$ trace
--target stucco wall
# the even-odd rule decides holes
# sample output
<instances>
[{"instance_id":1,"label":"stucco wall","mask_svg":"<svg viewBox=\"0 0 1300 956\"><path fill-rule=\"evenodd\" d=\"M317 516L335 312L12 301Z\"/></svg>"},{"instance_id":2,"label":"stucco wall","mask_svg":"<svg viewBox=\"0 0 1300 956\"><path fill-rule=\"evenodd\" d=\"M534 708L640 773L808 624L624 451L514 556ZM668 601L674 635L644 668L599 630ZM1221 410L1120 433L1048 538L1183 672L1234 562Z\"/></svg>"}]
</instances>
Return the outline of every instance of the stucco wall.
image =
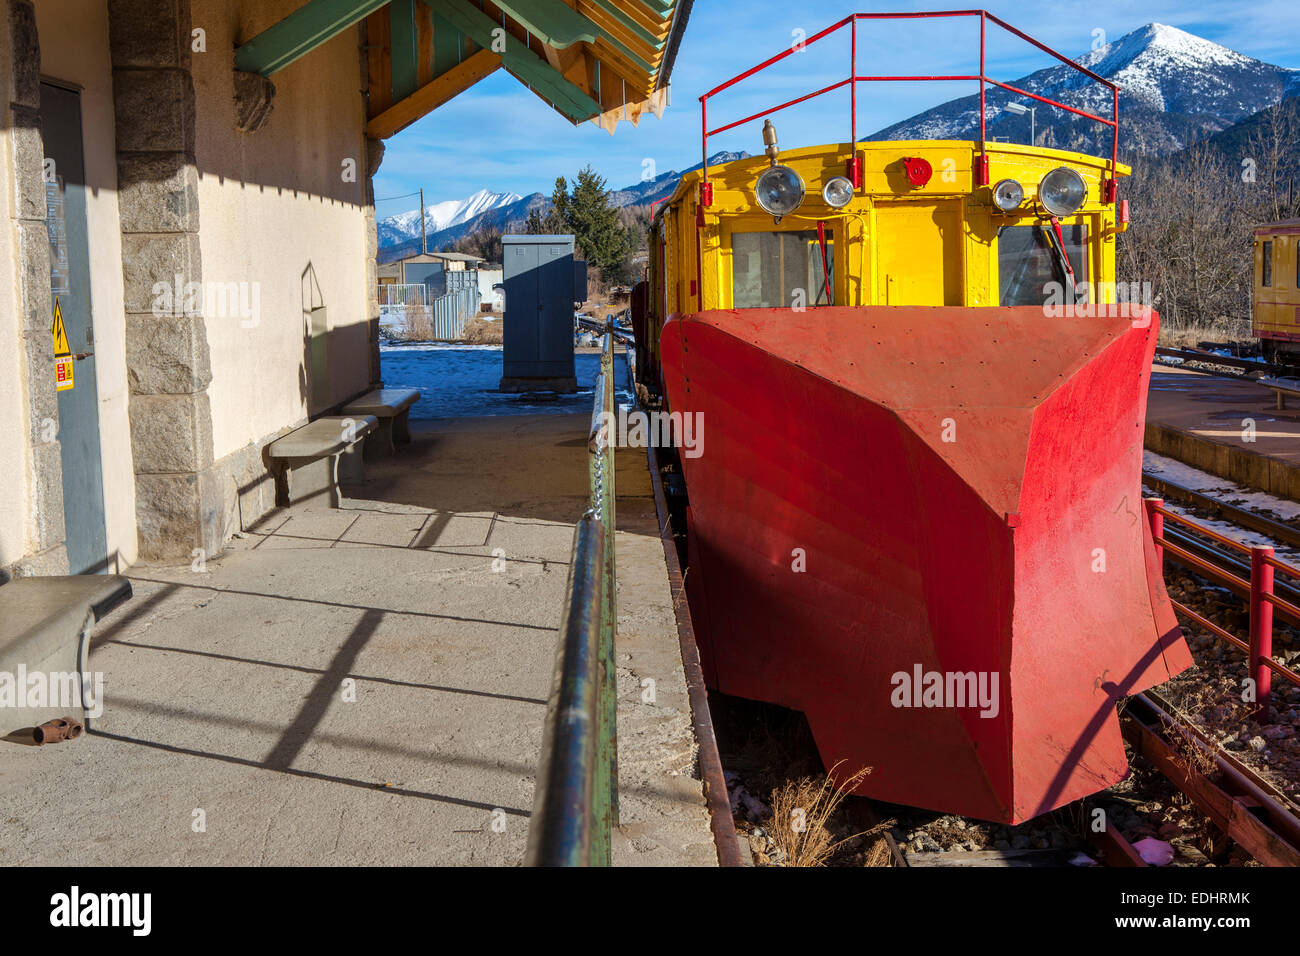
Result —
<instances>
[{"instance_id":1,"label":"stucco wall","mask_svg":"<svg viewBox=\"0 0 1300 956\"><path fill-rule=\"evenodd\" d=\"M208 53L193 55L197 118L196 161L199 173L200 247L205 287L233 283L256 312L216 309L210 295L204 309L212 366L211 401L213 452L217 460L306 418L311 394L304 297L317 294L303 273L310 263L329 316L330 399L337 403L364 390L371 380L368 354L364 122L357 31L348 30L272 77L276 90L269 121L254 133L237 131L234 80L229 53L238 38L248 38L299 6L297 0L276 0L230 4L212 0L194 0L193 27L205 30ZM344 180L344 160L352 160L353 181Z\"/></svg>"},{"instance_id":2,"label":"stucco wall","mask_svg":"<svg viewBox=\"0 0 1300 956\"><path fill-rule=\"evenodd\" d=\"M94 332L108 554L126 565L135 561L137 552L135 489L129 427L121 241L107 8L101 0L41 0L36 5L43 77L80 85L89 244L92 317Z\"/></svg>"}]
</instances>

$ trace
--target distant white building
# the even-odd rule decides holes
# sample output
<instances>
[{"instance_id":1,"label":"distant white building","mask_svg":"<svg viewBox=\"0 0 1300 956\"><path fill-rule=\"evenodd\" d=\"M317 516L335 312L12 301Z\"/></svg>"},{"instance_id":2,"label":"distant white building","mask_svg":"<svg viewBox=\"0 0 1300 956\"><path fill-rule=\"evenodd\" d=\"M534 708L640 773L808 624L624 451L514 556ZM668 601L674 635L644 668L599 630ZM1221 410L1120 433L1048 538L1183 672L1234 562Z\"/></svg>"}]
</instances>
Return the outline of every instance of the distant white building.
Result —
<instances>
[{"instance_id":1,"label":"distant white building","mask_svg":"<svg viewBox=\"0 0 1300 956\"><path fill-rule=\"evenodd\" d=\"M493 312L504 312L504 304L503 269L498 264L478 268L478 282L481 304L490 305Z\"/></svg>"}]
</instances>

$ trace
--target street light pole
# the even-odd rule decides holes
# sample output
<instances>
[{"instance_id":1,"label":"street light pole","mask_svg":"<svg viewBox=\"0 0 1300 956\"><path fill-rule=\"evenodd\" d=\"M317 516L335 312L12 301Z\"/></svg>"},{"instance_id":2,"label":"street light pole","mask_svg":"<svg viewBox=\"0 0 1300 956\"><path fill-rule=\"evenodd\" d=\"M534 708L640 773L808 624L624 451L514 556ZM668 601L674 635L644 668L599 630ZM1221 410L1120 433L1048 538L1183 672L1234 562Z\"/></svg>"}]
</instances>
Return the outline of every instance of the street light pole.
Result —
<instances>
[{"instance_id":1,"label":"street light pole","mask_svg":"<svg viewBox=\"0 0 1300 956\"><path fill-rule=\"evenodd\" d=\"M1019 103L1010 102L1006 104L1006 109L1013 114L1020 115L1029 114L1031 118L1031 146L1035 145L1036 137L1036 108L1025 106Z\"/></svg>"}]
</instances>

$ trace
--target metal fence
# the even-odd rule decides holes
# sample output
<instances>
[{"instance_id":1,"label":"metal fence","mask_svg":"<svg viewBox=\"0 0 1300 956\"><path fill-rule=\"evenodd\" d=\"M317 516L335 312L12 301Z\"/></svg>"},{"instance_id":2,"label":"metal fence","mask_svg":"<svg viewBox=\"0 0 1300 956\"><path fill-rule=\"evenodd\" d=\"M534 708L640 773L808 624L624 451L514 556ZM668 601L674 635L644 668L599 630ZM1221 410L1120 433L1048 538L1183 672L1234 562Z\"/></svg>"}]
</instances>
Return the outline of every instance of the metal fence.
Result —
<instances>
[{"instance_id":1,"label":"metal fence","mask_svg":"<svg viewBox=\"0 0 1300 956\"><path fill-rule=\"evenodd\" d=\"M413 306L425 306L428 302L428 288L424 284L418 283L399 284L395 283L378 285L378 300L381 308L405 308Z\"/></svg>"},{"instance_id":2,"label":"metal fence","mask_svg":"<svg viewBox=\"0 0 1300 956\"><path fill-rule=\"evenodd\" d=\"M434 298L428 308L434 338L440 340L450 340L462 338L467 320L478 312L480 300L477 284Z\"/></svg>"},{"instance_id":3,"label":"metal fence","mask_svg":"<svg viewBox=\"0 0 1300 956\"><path fill-rule=\"evenodd\" d=\"M392 317L408 329L413 321L418 323L421 318L428 318L432 339L449 341L463 338L466 321L478 313L481 299L475 271L467 271L447 273L447 292L435 297L430 286L419 283L379 285L380 315Z\"/></svg>"},{"instance_id":4,"label":"metal fence","mask_svg":"<svg viewBox=\"0 0 1300 956\"><path fill-rule=\"evenodd\" d=\"M590 505L576 525L559 643L547 713L526 857L529 866L609 866L611 850L611 832L618 819L617 779L615 635L616 615L615 592L614 374L612 325L607 325L602 341L601 370L597 383L588 446Z\"/></svg>"},{"instance_id":5,"label":"metal fence","mask_svg":"<svg viewBox=\"0 0 1300 956\"><path fill-rule=\"evenodd\" d=\"M1273 672L1294 685L1300 686L1300 674L1273 659L1272 650L1274 609L1295 624L1300 624L1300 608L1275 594L1275 570L1296 581L1300 581L1300 569L1277 559L1273 547L1244 545L1199 522L1166 508L1163 499L1145 499L1144 503L1159 563L1162 569L1166 551L1180 563L1247 599L1249 608L1248 637L1245 641L1171 597L1170 602L1175 609L1215 636L1246 653L1248 675L1252 680L1255 693L1252 715L1261 725L1270 721L1271 680ZM1249 561L1249 576L1245 578L1218 567L1190 552L1166 532L1166 520L1245 556Z\"/></svg>"}]
</instances>

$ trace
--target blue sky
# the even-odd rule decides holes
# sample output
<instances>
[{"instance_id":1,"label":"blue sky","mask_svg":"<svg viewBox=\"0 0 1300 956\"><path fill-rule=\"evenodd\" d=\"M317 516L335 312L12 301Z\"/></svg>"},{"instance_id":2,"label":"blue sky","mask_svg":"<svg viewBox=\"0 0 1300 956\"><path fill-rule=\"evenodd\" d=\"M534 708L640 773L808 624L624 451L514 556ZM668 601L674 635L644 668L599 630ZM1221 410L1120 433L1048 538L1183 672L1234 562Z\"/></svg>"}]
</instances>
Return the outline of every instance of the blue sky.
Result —
<instances>
[{"instance_id":1,"label":"blue sky","mask_svg":"<svg viewBox=\"0 0 1300 956\"><path fill-rule=\"evenodd\" d=\"M851 12L941 9L948 5L894 0L884 5L850 0L696 0L672 76L672 102L660 120L648 113L637 128L622 122L613 137L589 123L573 126L510 75L501 70L387 141L387 152L374 184L379 218L417 207L418 198L389 199L424 187L426 203L463 198L479 190L549 193L556 176L570 176L589 161L614 189L637 182L646 169L659 174L699 162L700 94L789 46L795 29L812 35ZM1300 69L1300 4L1290 0L1141 0L1044 0L1038 3L990 2L987 9L1070 57L1090 50L1099 29L1111 41L1151 21L1172 25L1270 63ZM859 25L859 71L881 74L978 72L977 19ZM784 61L774 76L761 75L710 101L710 125L730 121L842 79L849 73L847 29ZM945 100L972 92L974 84L898 83L859 86L858 130L861 137ZM842 89L774 117L784 146L848 141L848 92ZM989 75L1009 80L1055 62L1026 44L989 33ZM709 149L761 150L760 121L710 140Z\"/></svg>"}]
</instances>

